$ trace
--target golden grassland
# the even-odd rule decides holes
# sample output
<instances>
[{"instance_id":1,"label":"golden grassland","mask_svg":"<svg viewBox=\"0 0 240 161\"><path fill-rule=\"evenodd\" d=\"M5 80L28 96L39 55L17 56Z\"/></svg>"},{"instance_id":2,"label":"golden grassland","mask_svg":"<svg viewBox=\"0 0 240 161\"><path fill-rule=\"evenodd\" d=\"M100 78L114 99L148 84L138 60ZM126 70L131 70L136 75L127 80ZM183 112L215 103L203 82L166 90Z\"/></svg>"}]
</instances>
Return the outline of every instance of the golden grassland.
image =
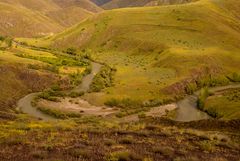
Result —
<instances>
[{"instance_id":1,"label":"golden grassland","mask_svg":"<svg viewBox=\"0 0 240 161\"><path fill-rule=\"evenodd\" d=\"M112 98L130 98L135 100L144 101L152 99L170 99L182 89L178 89L177 84L186 80L193 81L204 75L220 76L225 76L234 72L239 72L240 67L239 42L239 18L237 17L239 2L232 0L227 2L219 0L202 0L198 2L181 5L117 9L104 12L94 16L75 26L57 35L38 39L17 39L32 45L59 48L65 49L71 47L77 48L81 51L90 53L93 59L104 62L117 69L115 77L115 86L104 90L102 94L90 94L86 97L91 103L98 104L102 104L106 101ZM171 90L170 94L165 92ZM96 97L98 99L91 99Z\"/></svg>"},{"instance_id":2,"label":"golden grassland","mask_svg":"<svg viewBox=\"0 0 240 161\"><path fill-rule=\"evenodd\" d=\"M63 1L47 0L40 1L30 0L26 1L20 0L12 0L8 1L4 0L0 0L0 34L6 36L6 35L14 37L39 37L53 34L62 31L67 27L74 25L79 22L96 13L102 11L102 9L94 4L87 0L75 1Z\"/></svg>"}]
</instances>

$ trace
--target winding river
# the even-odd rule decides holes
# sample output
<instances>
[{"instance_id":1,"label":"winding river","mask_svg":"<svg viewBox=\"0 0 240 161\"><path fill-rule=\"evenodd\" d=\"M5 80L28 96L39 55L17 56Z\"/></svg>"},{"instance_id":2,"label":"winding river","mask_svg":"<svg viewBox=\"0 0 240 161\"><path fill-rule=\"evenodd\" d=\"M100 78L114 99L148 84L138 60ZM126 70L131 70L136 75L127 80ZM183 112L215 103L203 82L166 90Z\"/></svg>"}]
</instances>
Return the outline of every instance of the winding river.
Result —
<instances>
[{"instance_id":1,"label":"winding river","mask_svg":"<svg viewBox=\"0 0 240 161\"><path fill-rule=\"evenodd\" d=\"M199 120L208 119L212 118L206 113L201 111L197 108L197 101L200 90L191 95L187 96L182 100L176 103L168 105L165 105L157 107L153 107L150 113L154 113L154 111L158 111L167 108L167 110L172 110L176 108L177 108L176 114L175 121L181 121L185 122ZM27 95L18 101L17 105L17 109L20 110L25 113L40 119L47 121L51 121L56 120L55 118L45 114L33 107L31 103L32 101L40 92L36 93L32 93ZM90 85L92 82L94 77L100 70L102 66L102 65L98 63L92 62L92 69L91 73L87 75L82 79L82 83L78 86L71 91L73 91L77 92L84 91L85 92L89 90ZM223 90L235 88L240 88L240 84L235 84L231 85L218 87L214 87L209 89L210 92L217 92Z\"/></svg>"},{"instance_id":2,"label":"winding river","mask_svg":"<svg viewBox=\"0 0 240 161\"><path fill-rule=\"evenodd\" d=\"M186 97L182 100L177 103L177 111L175 121L184 121L184 122L200 120L206 119L210 119L211 118L207 113L200 111L197 107L197 101L200 91L198 91L191 95ZM216 92L229 89L240 88L240 84L234 84L230 85L217 87L209 88L209 92L215 93Z\"/></svg>"},{"instance_id":3,"label":"winding river","mask_svg":"<svg viewBox=\"0 0 240 161\"><path fill-rule=\"evenodd\" d=\"M32 101L36 96L40 94L40 92L36 92L38 93L32 93L27 95L18 101L17 106L17 110L21 110L22 112L30 115L43 120L48 121L50 121L57 120L53 117L43 113L36 108L32 106ZM89 90L91 82L92 82L94 77L100 70L102 66L102 65L98 63L92 62L91 64L92 68L91 73L87 75L82 79L82 83L78 86L71 91L79 92L81 91L85 92Z\"/></svg>"}]
</instances>

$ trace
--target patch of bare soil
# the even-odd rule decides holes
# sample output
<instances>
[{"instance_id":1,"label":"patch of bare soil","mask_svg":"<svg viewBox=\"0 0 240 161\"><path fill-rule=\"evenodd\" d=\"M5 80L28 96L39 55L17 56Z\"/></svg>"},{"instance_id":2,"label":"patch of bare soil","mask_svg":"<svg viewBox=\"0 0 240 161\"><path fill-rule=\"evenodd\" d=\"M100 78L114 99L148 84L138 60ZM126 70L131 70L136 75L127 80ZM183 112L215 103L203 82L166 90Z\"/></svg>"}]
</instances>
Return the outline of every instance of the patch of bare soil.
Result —
<instances>
[{"instance_id":1,"label":"patch of bare soil","mask_svg":"<svg viewBox=\"0 0 240 161\"><path fill-rule=\"evenodd\" d=\"M177 108L177 104L173 103L171 104L169 104L155 107L151 108L148 112L145 112L145 115L148 116L155 118L156 117L161 117L165 116L168 112L176 109ZM124 117L119 120L122 122L135 122L139 121L139 119L138 114L134 114L132 115L131 115Z\"/></svg>"},{"instance_id":2,"label":"patch of bare soil","mask_svg":"<svg viewBox=\"0 0 240 161\"><path fill-rule=\"evenodd\" d=\"M152 109L148 112L146 112L146 116L159 117L161 117L167 114L168 111L171 111L176 109L177 108L177 104L173 103L171 104L169 104L156 107L150 108Z\"/></svg>"},{"instance_id":3,"label":"patch of bare soil","mask_svg":"<svg viewBox=\"0 0 240 161\"><path fill-rule=\"evenodd\" d=\"M67 97L62 99L58 102L55 102L42 99L40 100L39 101L37 106L41 107L52 108L63 111L82 113L83 115L87 115L104 116L108 116L118 112L116 109L111 108L104 106L96 106L92 105L86 101L80 98L71 98Z\"/></svg>"}]
</instances>

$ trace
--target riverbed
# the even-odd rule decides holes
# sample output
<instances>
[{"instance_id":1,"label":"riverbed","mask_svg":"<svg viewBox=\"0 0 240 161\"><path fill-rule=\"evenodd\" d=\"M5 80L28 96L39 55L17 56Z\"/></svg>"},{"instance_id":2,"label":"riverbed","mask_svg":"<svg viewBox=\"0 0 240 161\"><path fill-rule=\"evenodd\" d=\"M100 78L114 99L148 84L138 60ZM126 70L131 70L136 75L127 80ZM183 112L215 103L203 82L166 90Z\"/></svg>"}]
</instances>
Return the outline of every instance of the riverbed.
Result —
<instances>
[{"instance_id":1,"label":"riverbed","mask_svg":"<svg viewBox=\"0 0 240 161\"><path fill-rule=\"evenodd\" d=\"M17 110L23 111L22 112L30 115L31 116L47 121L52 121L57 119L53 117L43 113L40 111L35 107L34 108L31 101L41 93L39 92L35 93L32 93L27 95L18 101L17 106ZM82 82L79 86L75 87L72 91L77 92L84 92L88 91L95 75L99 72L102 66L102 65L98 63L92 62L91 64L92 68L91 73L90 73L84 77L83 76Z\"/></svg>"},{"instance_id":2,"label":"riverbed","mask_svg":"<svg viewBox=\"0 0 240 161\"><path fill-rule=\"evenodd\" d=\"M197 101L200 90L191 95L187 96L184 99L172 104L155 107L151 108L150 111L146 112L146 116L160 117L166 114L166 111L176 110L176 117L172 120L185 122L192 121L208 119L212 119L211 118L208 114L204 112L199 110L197 107ZM32 93L26 96L19 100L17 104L18 110L20 110L25 113L37 118L39 118L46 121L51 121L56 120L55 118L45 114L40 111L35 107L33 107L31 103L34 98L39 94L39 92L37 93ZM84 77L83 76L82 82L79 86L75 87L72 91L77 92L87 92L89 89L94 77L100 70L102 66L102 65L98 63L92 62L92 68L91 73L90 73ZM234 85L229 85L225 86L209 88L210 93L211 92L217 92L223 90L234 88L240 88L240 84L232 84ZM96 108L94 109L86 109L88 110L97 112L98 111L103 113L104 114L108 113L111 114L115 112L113 111L108 109L108 107L99 107L93 106ZM127 116L127 117L122 119L124 120L138 120L136 115ZM78 101L85 103L84 106L88 105L90 107L94 107L84 100L78 97ZM84 107L80 109L82 110L86 107ZM128 117L132 119L125 119L128 118Z\"/></svg>"}]
</instances>

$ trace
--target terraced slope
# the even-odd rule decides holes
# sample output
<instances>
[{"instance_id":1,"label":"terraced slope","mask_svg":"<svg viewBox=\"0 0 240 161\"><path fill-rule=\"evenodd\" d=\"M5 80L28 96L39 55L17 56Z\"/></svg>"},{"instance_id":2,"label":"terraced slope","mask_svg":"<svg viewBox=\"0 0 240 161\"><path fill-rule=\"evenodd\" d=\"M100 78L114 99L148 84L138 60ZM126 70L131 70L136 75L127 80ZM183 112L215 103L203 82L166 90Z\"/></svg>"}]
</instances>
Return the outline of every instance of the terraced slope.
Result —
<instances>
[{"instance_id":1,"label":"terraced slope","mask_svg":"<svg viewBox=\"0 0 240 161\"><path fill-rule=\"evenodd\" d=\"M70 1L64 0L65 1L51 0L42 0L38 1L32 0L24 1L26 0L0 0L0 34L5 35L16 37L24 37L41 36L59 32L66 28L76 24L95 13L102 11L103 10L93 3L87 0Z\"/></svg>"}]
</instances>

